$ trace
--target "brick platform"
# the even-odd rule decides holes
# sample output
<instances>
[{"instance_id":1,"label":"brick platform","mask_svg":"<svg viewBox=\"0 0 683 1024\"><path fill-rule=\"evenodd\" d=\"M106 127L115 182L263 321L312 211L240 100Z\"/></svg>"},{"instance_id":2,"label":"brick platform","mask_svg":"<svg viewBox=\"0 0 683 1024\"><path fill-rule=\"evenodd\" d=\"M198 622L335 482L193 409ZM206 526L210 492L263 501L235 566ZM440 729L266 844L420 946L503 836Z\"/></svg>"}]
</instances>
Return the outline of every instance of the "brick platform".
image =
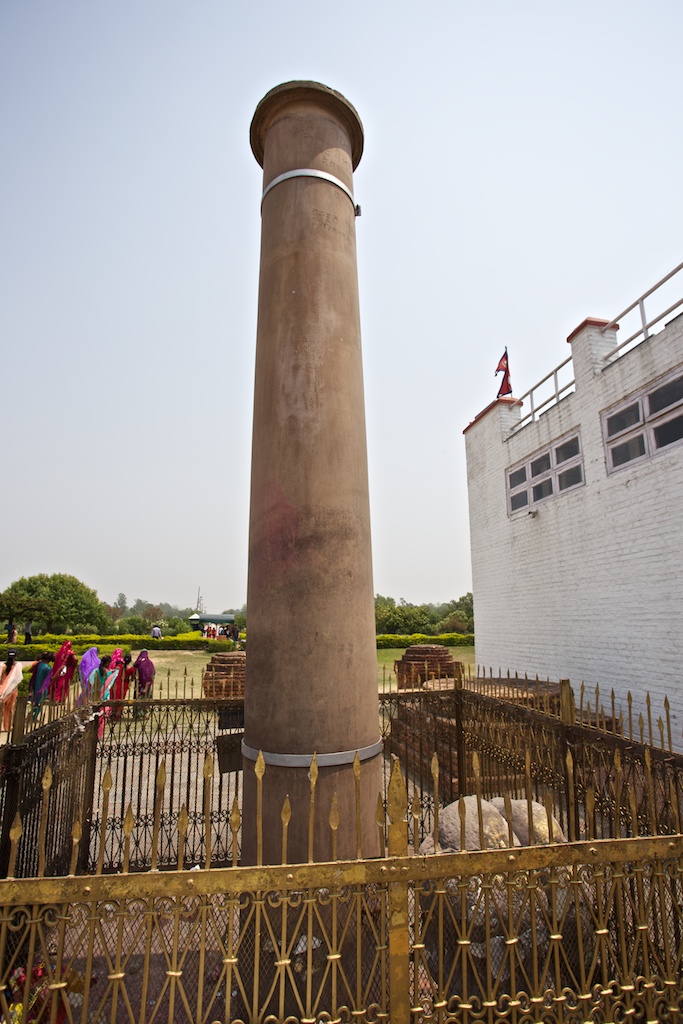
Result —
<instances>
[{"instance_id":1,"label":"brick platform","mask_svg":"<svg viewBox=\"0 0 683 1024\"><path fill-rule=\"evenodd\" d=\"M246 672L246 651L233 651L214 654L206 668L203 677L203 688L205 697L218 699L223 698L243 698Z\"/></svg>"},{"instance_id":2,"label":"brick platform","mask_svg":"<svg viewBox=\"0 0 683 1024\"><path fill-rule=\"evenodd\" d=\"M447 648L439 645L422 644L408 647L401 659L394 662L394 669L399 690L421 688L430 680L438 680L453 679L461 675L462 667L460 663L456 663Z\"/></svg>"}]
</instances>

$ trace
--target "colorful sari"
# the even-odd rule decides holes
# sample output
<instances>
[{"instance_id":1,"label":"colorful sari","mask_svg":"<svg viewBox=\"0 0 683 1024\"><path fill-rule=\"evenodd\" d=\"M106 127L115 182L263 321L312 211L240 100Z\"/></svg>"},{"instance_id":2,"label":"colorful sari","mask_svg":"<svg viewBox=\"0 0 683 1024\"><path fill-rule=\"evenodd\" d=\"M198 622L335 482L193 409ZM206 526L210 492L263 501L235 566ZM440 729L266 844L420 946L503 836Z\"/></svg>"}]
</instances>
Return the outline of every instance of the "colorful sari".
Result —
<instances>
[{"instance_id":1,"label":"colorful sari","mask_svg":"<svg viewBox=\"0 0 683 1024\"><path fill-rule=\"evenodd\" d=\"M29 694L32 705L32 714L33 720L37 718L43 701L47 695L52 668L51 663L40 660L34 664L31 675L29 685Z\"/></svg>"},{"instance_id":2,"label":"colorful sari","mask_svg":"<svg viewBox=\"0 0 683 1024\"><path fill-rule=\"evenodd\" d=\"M106 701L110 699L112 687L115 679L116 673L108 669L102 670L99 664L89 676L88 683L88 692L91 699L97 699L101 701Z\"/></svg>"},{"instance_id":3,"label":"colorful sari","mask_svg":"<svg viewBox=\"0 0 683 1024\"><path fill-rule=\"evenodd\" d=\"M78 660L70 641L65 641L56 654L49 682L49 689L50 699L61 703L66 700L69 692L70 685L78 665Z\"/></svg>"},{"instance_id":4,"label":"colorful sari","mask_svg":"<svg viewBox=\"0 0 683 1024\"><path fill-rule=\"evenodd\" d=\"M83 654L79 668L79 672L81 678L82 692L78 699L77 704L81 705L91 698L90 683L90 679L94 671L99 667L100 661L96 647L92 647Z\"/></svg>"},{"instance_id":5,"label":"colorful sari","mask_svg":"<svg viewBox=\"0 0 683 1024\"><path fill-rule=\"evenodd\" d=\"M125 672L125 664L123 658L123 653L121 648L116 648L111 657L110 670L112 677L109 687L109 695L102 699L121 699L118 695L123 686L123 679Z\"/></svg>"},{"instance_id":6,"label":"colorful sari","mask_svg":"<svg viewBox=\"0 0 683 1024\"><path fill-rule=\"evenodd\" d=\"M3 711L3 728L9 735L12 727L18 687L21 682L23 668L35 664L31 662L25 663L16 661L8 668L7 662L0 663L0 701Z\"/></svg>"},{"instance_id":7,"label":"colorful sari","mask_svg":"<svg viewBox=\"0 0 683 1024\"><path fill-rule=\"evenodd\" d=\"M142 650L135 662L135 668L137 675L138 682L137 687L137 696L142 699L150 699L156 670L153 663L150 658L147 650Z\"/></svg>"},{"instance_id":8,"label":"colorful sari","mask_svg":"<svg viewBox=\"0 0 683 1024\"><path fill-rule=\"evenodd\" d=\"M103 670L100 664L91 674L89 678L89 691L91 699L97 695L100 701L107 702L110 700L113 686L116 678L117 670L112 671L111 668ZM106 719L111 715L111 707L105 707L99 712L100 716L98 727L98 739L104 735Z\"/></svg>"}]
</instances>

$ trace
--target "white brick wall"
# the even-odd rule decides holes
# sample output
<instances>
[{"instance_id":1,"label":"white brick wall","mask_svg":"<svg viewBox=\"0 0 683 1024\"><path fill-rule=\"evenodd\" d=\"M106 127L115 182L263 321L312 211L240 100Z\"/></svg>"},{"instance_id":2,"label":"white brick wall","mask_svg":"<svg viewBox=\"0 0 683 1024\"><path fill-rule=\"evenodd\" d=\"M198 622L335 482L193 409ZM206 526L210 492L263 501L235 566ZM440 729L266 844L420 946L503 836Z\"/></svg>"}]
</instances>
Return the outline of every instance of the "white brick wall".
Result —
<instances>
[{"instance_id":1,"label":"white brick wall","mask_svg":"<svg viewBox=\"0 0 683 1024\"><path fill-rule=\"evenodd\" d=\"M656 724L667 694L671 707L674 746L683 749L683 529L683 447L676 447L642 463L607 476L600 413L674 367L683 365L683 316L603 370L601 355L615 345L614 332L587 325L571 339L577 391L508 438L509 431L520 416L519 408L501 399L473 422L465 432L466 442L477 663L486 667L572 680L576 698L583 680L593 707L595 683L600 683L601 701L609 715L612 687L626 719L628 690L634 697L634 732L640 710L645 717L645 693L651 693L655 743L659 736ZM538 506L534 518L525 512L512 518L507 515L505 469L578 427L584 455L585 485L549 499Z\"/></svg>"}]
</instances>

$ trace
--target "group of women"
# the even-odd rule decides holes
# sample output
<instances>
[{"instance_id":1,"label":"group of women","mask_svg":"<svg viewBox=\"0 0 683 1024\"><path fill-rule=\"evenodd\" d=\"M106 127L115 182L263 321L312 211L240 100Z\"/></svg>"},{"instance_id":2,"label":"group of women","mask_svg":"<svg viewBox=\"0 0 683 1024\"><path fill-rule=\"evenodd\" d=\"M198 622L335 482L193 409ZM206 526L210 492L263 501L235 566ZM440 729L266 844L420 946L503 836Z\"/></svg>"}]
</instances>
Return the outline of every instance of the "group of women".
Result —
<instances>
[{"instance_id":1,"label":"group of women","mask_svg":"<svg viewBox=\"0 0 683 1024\"><path fill-rule=\"evenodd\" d=\"M131 656L118 648L111 654L100 658L96 646L87 650L79 662L70 641L66 641L55 655L46 652L38 661L26 663L17 660L17 651L10 650L5 661L0 664L0 702L3 712L3 728L7 733L11 731L18 690L24 668L31 668L29 692L34 718L38 716L42 703L46 698L59 703L65 702L77 668L81 684L77 704L92 700L106 701L125 700L132 684L136 698L143 699L151 697L155 668L146 649L141 652L133 664Z\"/></svg>"}]
</instances>

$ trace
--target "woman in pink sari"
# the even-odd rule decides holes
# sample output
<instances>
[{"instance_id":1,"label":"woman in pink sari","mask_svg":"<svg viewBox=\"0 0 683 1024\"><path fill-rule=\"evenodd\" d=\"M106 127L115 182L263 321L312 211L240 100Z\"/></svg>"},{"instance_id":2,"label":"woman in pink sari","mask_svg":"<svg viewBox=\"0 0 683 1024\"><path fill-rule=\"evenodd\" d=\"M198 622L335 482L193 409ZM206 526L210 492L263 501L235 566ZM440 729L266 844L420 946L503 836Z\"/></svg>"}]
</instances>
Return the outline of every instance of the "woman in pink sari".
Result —
<instances>
[{"instance_id":1,"label":"woman in pink sari","mask_svg":"<svg viewBox=\"0 0 683 1024\"><path fill-rule=\"evenodd\" d=\"M67 699L71 682L73 678L78 664L78 660L70 641L66 641L60 648L55 657L49 682L49 696L51 700L61 703Z\"/></svg>"},{"instance_id":2,"label":"woman in pink sari","mask_svg":"<svg viewBox=\"0 0 683 1024\"><path fill-rule=\"evenodd\" d=\"M125 667L122 648L116 648L111 656L111 662L109 668L111 676L108 682L108 692L103 697L103 699L120 699L119 694L122 690L122 683Z\"/></svg>"}]
</instances>

